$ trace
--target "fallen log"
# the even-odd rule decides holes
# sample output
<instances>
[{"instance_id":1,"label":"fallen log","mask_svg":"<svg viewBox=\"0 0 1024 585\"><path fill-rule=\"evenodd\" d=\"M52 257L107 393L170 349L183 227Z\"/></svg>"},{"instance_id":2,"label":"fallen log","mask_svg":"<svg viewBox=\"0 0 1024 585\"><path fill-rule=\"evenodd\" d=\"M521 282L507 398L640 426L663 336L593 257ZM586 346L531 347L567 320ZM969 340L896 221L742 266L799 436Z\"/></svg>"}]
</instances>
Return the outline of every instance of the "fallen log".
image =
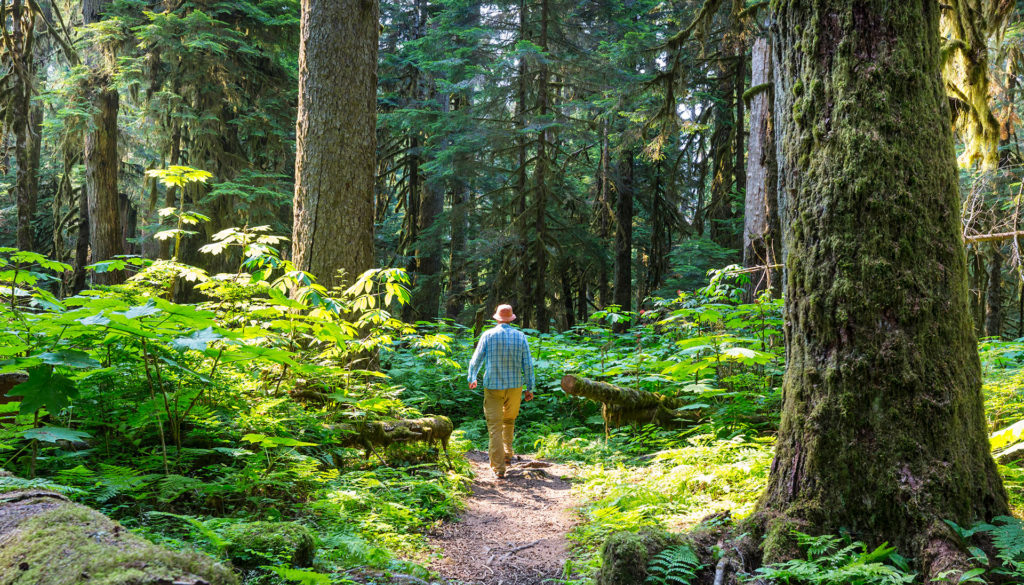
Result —
<instances>
[{"instance_id":1,"label":"fallen log","mask_svg":"<svg viewBox=\"0 0 1024 585\"><path fill-rule=\"evenodd\" d=\"M571 395L583 397L602 403L602 415L607 426L612 428L632 424L654 424L668 428L674 428L692 425L702 417L701 410L690 408L690 402L656 393L616 386L611 384L566 374L562 379L561 386L564 392Z\"/></svg>"},{"instance_id":2,"label":"fallen log","mask_svg":"<svg viewBox=\"0 0 1024 585\"><path fill-rule=\"evenodd\" d=\"M339 445L350 447L364 447L367 460L371 453L376 453L374 447L385 448L395 443L424 442L428 444L439 443L451 468L452 464L448 451L448 445L454 426L449 418L442 416L423 417L424 418L383 421L362 421L335 425L330 428L343 432Z\"/></svg>"},{"instance_id":3,"label":"fallen log","mask_svg":"<svg viewBox=\"0 0 1024 585\"><path fill-rule=\"evenodd\" d=\"M171 550L154 544L130 532L122 526L91 508L73 503L56 491L0 486L0 585L67 585L92 582L114 585L238 585L238 579L229 568L204 555ZM9 473L0 470L0 477L11 477Z\"/></svg>"}]
</instances>

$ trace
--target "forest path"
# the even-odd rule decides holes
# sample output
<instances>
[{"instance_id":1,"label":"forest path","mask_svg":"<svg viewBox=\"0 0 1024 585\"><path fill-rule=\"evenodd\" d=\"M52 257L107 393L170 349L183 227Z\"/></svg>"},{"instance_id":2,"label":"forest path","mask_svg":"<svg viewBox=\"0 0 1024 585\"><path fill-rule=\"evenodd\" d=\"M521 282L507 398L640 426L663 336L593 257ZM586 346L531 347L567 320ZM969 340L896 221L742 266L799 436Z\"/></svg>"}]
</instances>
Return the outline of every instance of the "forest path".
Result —
<instances>
[{"instance_id":1,"label":"forest path","mask_svg":"<svg viewBox=\"0 0 1024 585\"><path fill-rule=\"evenodd\" d=\"M429 567L451 583L498 585L539 585L547 580L561 577L568 550L567 534L575 524L572 510L576 504L567 479L572 474L569 467L525 457L507 470L505 480L495 479L489 467L487 454L481 451L470 451L467 455L475 475L471 496L464 511L457 520L443 524L430 535L431 542L443 552L444 556Z\"/></svg>"}]
</instances>

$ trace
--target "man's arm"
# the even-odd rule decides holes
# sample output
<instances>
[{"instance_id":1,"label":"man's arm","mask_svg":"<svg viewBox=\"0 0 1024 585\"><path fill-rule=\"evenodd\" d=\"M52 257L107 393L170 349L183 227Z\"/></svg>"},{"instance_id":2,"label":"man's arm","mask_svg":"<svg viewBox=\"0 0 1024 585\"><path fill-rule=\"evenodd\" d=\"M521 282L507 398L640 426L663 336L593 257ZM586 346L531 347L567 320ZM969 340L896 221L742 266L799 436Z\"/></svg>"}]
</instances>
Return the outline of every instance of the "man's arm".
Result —
<instances>
[{"instance_id":1,"label":"man's arm","mask_svg":"<svg viewBox=\"0 0 1024 585\"><path fill-rule=\"evenodd\" d=\"M533 365L528 341L524 338L525 349L522 360L522 366L525 377L525 388L527 392L531 394L535 387L535 381Z\"/></svg>"},{"instance_id":2,"label":"man's arm","mask_svg":"<svg viewBox=\"0 0 1024 585\"><path fill-rule=\"evenodd\" d=\"M471 387L474 388L478 374L486 356L486 341L487 337L485 332L479 340L469 364L468 373L468 381Z\"/></svg>"}]
</instances>

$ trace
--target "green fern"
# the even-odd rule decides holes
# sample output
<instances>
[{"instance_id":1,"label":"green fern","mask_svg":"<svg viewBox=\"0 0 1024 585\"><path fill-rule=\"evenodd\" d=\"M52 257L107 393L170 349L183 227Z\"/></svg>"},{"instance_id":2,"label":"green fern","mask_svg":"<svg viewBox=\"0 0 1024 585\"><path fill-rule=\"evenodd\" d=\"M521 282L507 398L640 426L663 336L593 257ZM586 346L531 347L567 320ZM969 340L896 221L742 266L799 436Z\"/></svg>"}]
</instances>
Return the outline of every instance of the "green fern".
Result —
<instances>
[{"instance_id":1,"label":"green fern","mask_svg":"<svg viewBox=\"0 0 1024 585\"><path fill-rule=\"evenodd\" d=\"M0 493L24 490L48 490L67 495L75 495L83 493L83 490L73 487L64 485L48 480L40 478L32 479L27 479L16 477L0 477Z\"/></svg>"},{"instance_id":2,"label":"green fern","mask_svg":"<svg viewBox=\"0 0 1024 585\"><path fill-rule=\"evenodd\" d=\"M646 581L647 585L688 585L696 579L696 572L702 568L702 564L692 548L685 544L670 547L662 551L650 560L647 568L648 574Z\"/></svg>"},{"instance_id":3,"label":"green fern","mask_svg":"<svg viewBox=\"0 0 1024 585\"><path fill-rule=\"evenodd\" d=\"M900 585L912 583L916 575L886 563L893 560L895 549L885 544L871 550L862 542L851 542L846 538L829 535L813 536L793 531L799 547L807 549L807 559L796 559L783 563L766 566L756 570L760 575L772 581L795 585Z\"/></svg>"},{"instance_id":4,"label":"green fern","mask_svg":"<svg viewBox=\"0 0 1024 585\"><path fill-rule=\"evenodd\" d=\"M998 516L993 519L993 524L983 524L973 527L973 531L991 533L993 544L998 551L997 556L1005 565L1015 571L1014 575L1017 576L1024 571L1024 523L1019 519L1007 516Z\"/></svg>"}]
</instances>

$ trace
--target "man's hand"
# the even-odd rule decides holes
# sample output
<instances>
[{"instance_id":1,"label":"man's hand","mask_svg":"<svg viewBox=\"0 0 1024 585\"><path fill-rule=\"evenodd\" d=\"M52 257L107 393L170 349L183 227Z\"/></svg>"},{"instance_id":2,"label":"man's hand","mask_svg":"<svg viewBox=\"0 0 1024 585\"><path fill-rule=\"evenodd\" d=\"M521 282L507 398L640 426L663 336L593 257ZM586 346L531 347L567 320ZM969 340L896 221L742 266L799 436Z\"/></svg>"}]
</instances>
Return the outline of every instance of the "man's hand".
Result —
<instances>
[{"instance_id":1,"label":"man's hand","mask_svg":"<svg viewBox=\"0 0 1024 585\"><path fill-rule=\"evenodd\" d=\"M527 390L525 393L524 401L531 401L534 397L534 393L531 391Z\"/></svg>"},{"instance_id":2,"label":"man's hand","mask_svg":"<svg viewBox=\"0 0 1024 585\"><path fill-rule=\"evenodd\" d=\"M469 389L471 389L472 390L477 388L477 381L473 381L469 383Z\"/></svg>"}]
</instances>

